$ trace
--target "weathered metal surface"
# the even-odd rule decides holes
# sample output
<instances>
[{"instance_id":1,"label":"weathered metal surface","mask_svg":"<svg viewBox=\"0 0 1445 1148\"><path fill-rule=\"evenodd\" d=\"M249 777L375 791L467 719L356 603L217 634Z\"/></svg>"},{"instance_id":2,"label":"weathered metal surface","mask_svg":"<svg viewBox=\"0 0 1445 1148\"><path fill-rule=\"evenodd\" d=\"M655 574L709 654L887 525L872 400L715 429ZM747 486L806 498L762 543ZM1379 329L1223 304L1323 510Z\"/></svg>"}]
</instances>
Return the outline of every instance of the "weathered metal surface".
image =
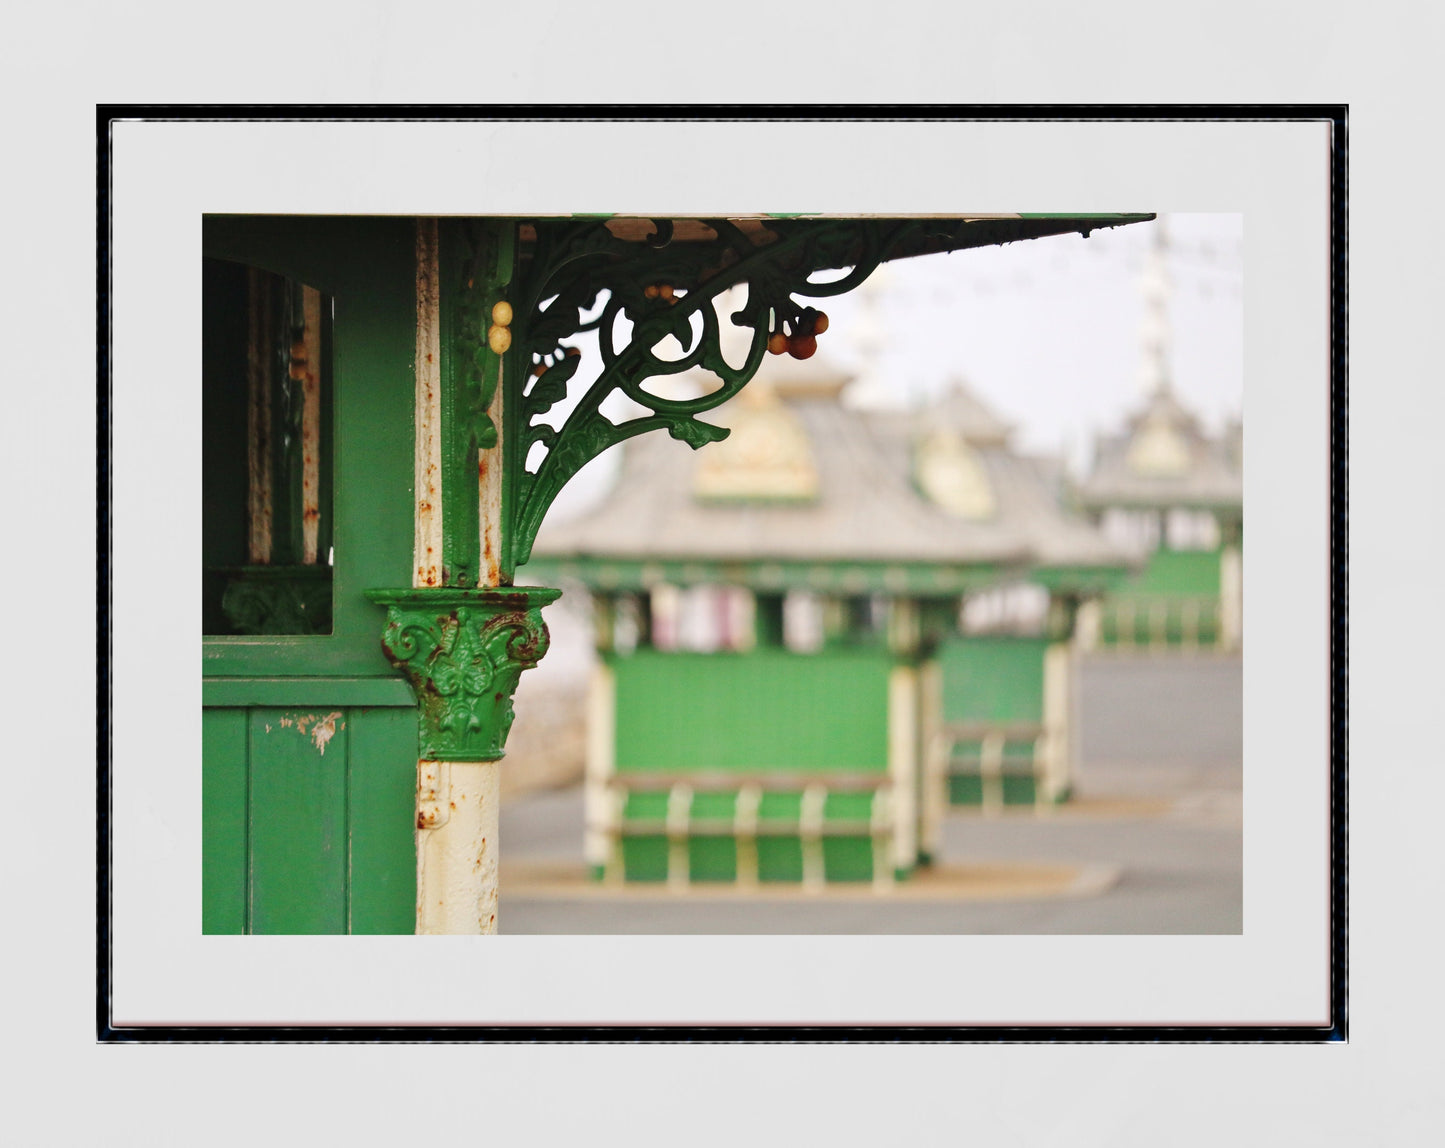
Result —
<instances>
[{"instance_id":1,"label":"weathered metal surface","mask_svg":"<svg viewBox=\"0 0 1445 1148\"><path fill-rule=\"evenodd\" d=\"M419 935L488 935L497 932L499 844L500 768L497 762L437 763L422 761L419 769L440 765L446 770L445 820L429 827L419 827L416 832L417 889L415 931Z\"/></svg>"},{"instance_id":2,"label":"weathered metal surface","mask_svg":"<svg viewBox=\"0 0 1445 1148\"><path fill-rule=\"evenodd\" d=\"M447 220L438 229L443 361L441 398L443 530L444 556L441 585L463 587L507 584L512 569L501 543L512 526L501 502L508 468L521 462L509 460L513 449L501 447L501 407L496 402L512 343L513 306L506 298L513 276L515 253L515 224L503 221ZM494 560L490 568L485 566L483 551L490 546ZM482 498L490 499L498 513L483 509Z\"/></svg>"},{"instance_id":3,"label":"weathered metal surface","mask_svg":"<svg viewBox=\"0 0 1445 1148\"><path fill-rule=\"evenodd\" d=\"M321 295L314 287L302 287L303 297L304 333L298 347L301 361L297 363L293 349L293 378L298 373L303 391L302 442L302 564L317 564L321 506L321 435L322 431L321 378Z\"/></svg>"},{"instance_id":4,"label":"weathered metal surface","mask_svg":"<svg viewBox=\"0 0 1445 1148\"><path fill-rule=\"evenodd\" d=\"M521 673L534 666L547 650L548 634L540 608L558 597L561 591L537 587L495 590L369 590L367 597L389 610L382 646L387 657L412 683L418 698L419 749L422 759L457 762L493 761L502 757L513 716L512 697Z\"/></svg>"},{"instance_id":5,"label":"weathered metal surface","mask_svg":"<svg viewBox=\"0 0 1445 1148\"><path fill-rule=\"evenodd\" d=\"M445 825L449 818L449 807L451 802L450 779L450 763L443 761L420 760L417 767L418 771L416 806L416 829L435 829Z\"/></svg>"},{"instance_id":6,"label":"weathered metal surface","mask_svg":"<svg viewBox=\"0 0 1445 1148\"><path fill-rule=\"evenodd\" d=\"M504 416L505 388L498 385L487 413L497 432L495 446L478 452L478 506L481 549L479 571L479 586L498 587L511 578L503 566L507 528L504 495L506 476L507 427ZM499 385L505 368L504 363L499 369Z\"/></svg>"},{"instance_id":7,"label":"weathered metal surface","mask_svg":"<svg viewBox=\"0 0 1445 1148\"><path fill-rule=\"evenodd\" d=\"M413 586L434 587L442 585L443 538L442 523L442 436L441 331L437 223L436 219L418 219L416 229L416 343L415 366L416 408L415 495L416 499Z\"/></svg>"},{"instance_id":8,"label":"weathered metal surface","mask_svg":"<svg viewBox=\"0 0 1445 1148\"><path fill-rule=\"evenodd\" d=\"M248 269L249 336L247 358L248 400L248 561L255 566L267 564L271 561L272 538L272 359L273 337L269 275L253 267Z\"/></svg>"}]
</instances>

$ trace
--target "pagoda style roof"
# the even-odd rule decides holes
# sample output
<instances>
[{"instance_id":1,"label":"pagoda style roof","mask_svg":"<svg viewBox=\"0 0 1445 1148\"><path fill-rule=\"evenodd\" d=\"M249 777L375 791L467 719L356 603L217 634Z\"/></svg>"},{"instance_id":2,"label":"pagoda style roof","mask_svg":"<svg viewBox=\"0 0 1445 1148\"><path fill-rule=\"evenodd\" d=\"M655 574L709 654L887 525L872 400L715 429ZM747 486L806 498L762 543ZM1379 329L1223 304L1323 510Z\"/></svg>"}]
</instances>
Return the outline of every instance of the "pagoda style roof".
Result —
<instances>
[{"instance_id":1,"label":"pagoda style roof","mask_svg":"<svg viewBox=\"0 0 1445 1148\"><path fill-rule=\"evenodd\" d=\"M1127 559L1092 526L1060 509L1054 474L1047 465L1011 451L1006 426L960 382L928 410L883 412L850 410L836 397L849 378L817 356L804 362L771 357L748 388L714 413L731 437L697 451L666 436L646 436L626 442L619 478L603 504L576 517L544 522L532 553L543 562L569 559L666 563L670 581L682 564L694 564L692 581L704 581L722 565L746 581L767 564L891 564L912 570L907 587L918 590L920 567L1022 570L1043 565L1117 571ZM957 589L961 580L938 578L938 590ZM887 583L903 589L901 573Z\"/></svg>"},{"instance_id":2,"label":"pagoda style roof","mask_svg":"<svg viewBox=\"0 0 1445 1148\"><path fill-rule=\"evenodd\" d=\"M1160 386L1127 421L1123 434L1097 437L1094 468L1079 488L1080 501L1089 508L1122 507L1164 507L1239 508L1243 499L1242 428L1234 423L1220 439L1206 434L1194 414L1183 406L1168 386Z\"/></svg>"}]
</instances>

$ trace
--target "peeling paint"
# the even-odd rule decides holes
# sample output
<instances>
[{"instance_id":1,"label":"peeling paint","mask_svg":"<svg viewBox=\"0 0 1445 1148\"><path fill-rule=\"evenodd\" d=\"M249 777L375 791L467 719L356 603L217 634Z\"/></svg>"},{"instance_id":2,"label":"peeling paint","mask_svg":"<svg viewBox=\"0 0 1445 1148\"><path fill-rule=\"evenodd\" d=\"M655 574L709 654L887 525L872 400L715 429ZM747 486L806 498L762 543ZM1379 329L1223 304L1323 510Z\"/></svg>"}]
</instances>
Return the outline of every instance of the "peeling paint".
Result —
<instances>
[{"instance_id":1,"label":"peeling paint","mask_svg":"<svg viewBox=\"0 0 1445 1148\"><path fill-rule=\"evenodd\" d=\"M319 752L324 755L326 745L336 732L335 722L343 715L338 711L334 711L318 721L311 733L311 737Z\"/></svg>"},{"instance_id":2,"label":"peeling paint","mask_svg":"<svg viewBox=\"0 0 1445 1148\"><path fill-rule=\"evenodd\" d=\"M414 476L417 499L414 512L414 586L438 586L442 580L435 556L442 550L442 509L439 494L441 448L440 325L440 294L437 220L428 218L416 220L415 451Z\"/></svg>"}]
</instances>

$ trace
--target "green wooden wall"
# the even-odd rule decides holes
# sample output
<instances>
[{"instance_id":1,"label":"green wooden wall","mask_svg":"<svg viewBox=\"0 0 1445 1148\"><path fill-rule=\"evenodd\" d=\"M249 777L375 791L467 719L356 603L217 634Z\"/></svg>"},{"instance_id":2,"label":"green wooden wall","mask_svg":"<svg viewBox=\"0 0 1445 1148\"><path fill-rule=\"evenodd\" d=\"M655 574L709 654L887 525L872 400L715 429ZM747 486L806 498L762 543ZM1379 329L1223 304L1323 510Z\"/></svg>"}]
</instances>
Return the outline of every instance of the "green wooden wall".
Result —
<instances>
[{"instance_id":1,"label":"green wooden wall","mask_svg":"<svg viewBox=\"0 0 1445 1148\"><path fill-rule=\"evenodd\" d=\"M748 653L691 654L639 650L631 656L612 660L617 694L616 763L618 773L649 770L667 772L690 769L885 772L887 758L887 685L892 663L886 653L871 651L827 651L811 655L766 649Z\"/></svg>"},{"instance_id":2,"label":"green wooden wall","mask_svg":"<svg viewBox=\"0 0 1445 1148\"><path fill-rule=\"evenodd\" d=\"M412 812L418 735L413 710L402 707L295 708L291 707L211 707L203 711L203 931L207 933L411 933L414 927L415 879Z\"/></svg>"},{"instance_id":3,"label":"green wooden wall","mask_svg":"<svg viewBox=\"0 0 1445 1148\"><path fill-rule=\"evenodd\" d=\"M940 644L937 657L942 672L943 720L950 722L1041 722L1043 715L1043 662L1049 641L1044 638L982 636L952 639Z\"/></svg>"},{"instance_id":4,"label":"green wooden wall","mask_svg":"<svg viewBox=\"0 0 1445 1148\"><path fill-rule=\"evenodd\" d=\"M334 309L330 352L334 396L333 627L327 635L202 636L203 715L203 928L206 932L413 933L415 925L414 803L417 738L413 695L380 651L385 611L365 598L366 589L411 585L414 475L415 232L411 219L207 217L203 224L203 254L288 276L330 295ZM219 423L206 431L202 465L234 463L235 443ZM336 712L335 731L322 753L311 734L298 733L297 718ZM228 415L229 433L245 441L245 418L235 416L235 396L212 396L203 406ZM213 530L206 546L225 547L226 539Z\"/></svg>"}]
</instances>

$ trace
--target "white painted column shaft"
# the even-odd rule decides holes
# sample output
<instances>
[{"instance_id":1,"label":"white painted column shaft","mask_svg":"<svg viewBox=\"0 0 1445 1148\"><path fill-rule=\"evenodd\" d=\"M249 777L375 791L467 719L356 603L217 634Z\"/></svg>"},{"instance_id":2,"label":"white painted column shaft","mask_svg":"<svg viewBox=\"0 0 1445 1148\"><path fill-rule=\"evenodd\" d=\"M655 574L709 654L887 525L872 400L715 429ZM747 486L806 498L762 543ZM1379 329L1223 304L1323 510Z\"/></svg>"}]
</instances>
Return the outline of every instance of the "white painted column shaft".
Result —
<instances>
[{"instance_id":1,"label":"white painted column shaft","mask_svg":"<svg viewBox=\"0 0 1445 1148\"><path fill-rule=\"evenodd\" d=\"M1101 633L1103 606L1099 599L1092 598L1080 603L1077 611L1075 627L1078 643L1081 649L1091 651L1098 647Z\"/></svg>"},{"instance_id":2,"label":"white painted column shaft","mask_svg":"<svg viewBox=\"0 0 1445 1148\"><path fill-rule=\"evenodd\" d=\"M930 660L921 669L920 733L919 744L922 755L920 766L922 773L921 849L937 859L941 850L943 825L947 808L947 764L942 727L942 670L937 660Z\"/></svg>"},{"instance_id":3,"label":"white painted column shaft","mask_svg":"<svg viewBox=\"0 0 1445 1148\"><path fill-rule=\"evenodd\" d=\"M912 667L898 666L891 671L889 683L888 736L888 769L892 783L894 819L893 862L896 869L911 869L917 860L917 808L916 792L918 763L917 758L918 728L917 673Z\"/></svg>"},{"instance_id":4,"label":"white painted column shaft","mask_svg":"<svg viewBox=\"0 0 1445 1148\"><path fill-rule=\"evenodd\" d=\"M448 763L420 762L419 767L418 824L427 819L429 801L435 800L438 814L434 827L417 829L417 934L448 935L494 934L497 928L500 774L499 763Z\"/></svg>"},{"instance_id":5,"label":"white painted column shaft","mask_svg":"<svg viewBox=\"0 0 1445 1148\"><path fill-rule=\"evenodd\" d=\"M615 688L613 672L609 666L599 662L592 668L587 697L587 706L584 799L584 853L588 865L620 869L621 858L614 855L621 826L621 812L609 789L609 783L615 771L614 753L615 739Z\"/></svg>"},{"instance_id":6,"label":"white painted column shaft","mask_svg":"<svg viewBox=\"0 0 1445 1148\"><path fill-rule=\"evenodd\" d=\"M1221 551L1220 588L1220 644L1226 651L1238 650L1242 642L1242 557L1239 549L1233 546L1227 546Z\"/></svg>"},{"instance_id":7,"label":"white painted column shaft","mask_svg":"<svg viewBox=\"0 0 1445 1148\"><path fill-rule=\"evenodd\" d=\"M1071 779L1071 760L1073 733L1071 718L1071 696L1074 688L1072 643L1065 641L1051 644L1045 649L1043 671L1043 719L1046 741L1046 756L1039 799L1050 803L1067 788Z\"/></svg>"}]
</instances>

